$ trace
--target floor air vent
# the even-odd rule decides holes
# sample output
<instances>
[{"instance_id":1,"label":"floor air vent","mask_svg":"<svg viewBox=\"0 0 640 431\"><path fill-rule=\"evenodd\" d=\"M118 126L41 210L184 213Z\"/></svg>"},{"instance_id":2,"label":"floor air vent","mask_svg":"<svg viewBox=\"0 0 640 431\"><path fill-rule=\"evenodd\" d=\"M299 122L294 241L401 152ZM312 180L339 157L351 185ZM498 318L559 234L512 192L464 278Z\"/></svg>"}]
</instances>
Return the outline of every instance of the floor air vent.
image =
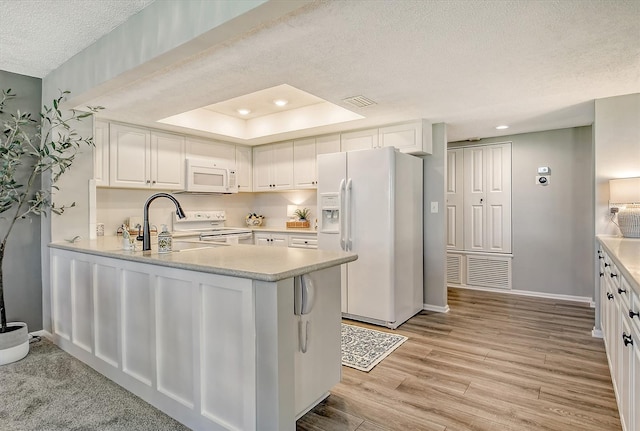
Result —
<instances>
[{"instance_id":1,"label":"floor air vent","mask_svg":"<svg viewBox=\"0 0 640 431\"><path fill-rule=\"evenodd\" d=\"M461 278L462 270L462 261L463 255L449 254L447 256L447 282L453 284L462 284L462 276Z\"/></svg>"},{"instance_id":2,"label":"floor air vent","mask_svg":"<svg viewBox=\"0 0 640 431\"><path fill-rule=\"evenodd\" d=\"M511 289L511 259L500 258L496 257L476 256L467 256L467 277L466 284L470 285L506 289Z\"/></svg>"}]
</instances>

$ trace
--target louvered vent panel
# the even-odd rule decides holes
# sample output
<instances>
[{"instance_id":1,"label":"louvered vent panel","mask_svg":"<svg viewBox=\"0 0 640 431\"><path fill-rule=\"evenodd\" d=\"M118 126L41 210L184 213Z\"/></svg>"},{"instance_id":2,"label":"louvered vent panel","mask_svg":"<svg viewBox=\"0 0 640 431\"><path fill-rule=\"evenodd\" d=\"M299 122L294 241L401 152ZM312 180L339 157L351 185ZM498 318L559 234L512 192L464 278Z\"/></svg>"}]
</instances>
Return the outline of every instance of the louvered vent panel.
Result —
<instances>
[{"instance_id":1,"label":"louvered vent panel","mask_svg":"<svg viewBox=\"0 0 640 431\"><path fill-rule=\"evenodd\" d=\"M461 269L462 255L447 255L447 282L454 284L461 284Z\"/></svg>"},{"instance_id":2,"label":"louvered vent panel","mask_svg":"<svg viewBox=\"0 0 640 431\"><path fill-rule=\"evenodd\" d=\"M350 97L342 100L344 102L360 108L376 104L376 102L362 95L357 96Z\"/></svg>"},{"instance_id":3,"label":"louvered vent panel","mask_svg":"<svg viewBox=\"0 0 640 431\"><path fill-rule=\"evenodd\" d=\"M511 289L511 269L510 260L499 259L495 259L488 257L482 257L468 256L467 263L467 285L507 289Z\"/></svg>"}]
</instances>

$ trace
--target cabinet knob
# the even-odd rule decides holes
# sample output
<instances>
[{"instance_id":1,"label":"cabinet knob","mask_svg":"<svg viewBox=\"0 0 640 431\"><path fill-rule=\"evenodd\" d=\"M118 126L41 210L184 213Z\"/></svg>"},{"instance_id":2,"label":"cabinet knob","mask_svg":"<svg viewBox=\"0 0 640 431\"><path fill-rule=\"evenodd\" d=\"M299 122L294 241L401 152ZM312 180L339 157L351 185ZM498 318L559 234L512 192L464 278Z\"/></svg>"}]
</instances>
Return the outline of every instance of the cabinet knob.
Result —
<instances>
[{"instance_id":1,"label":"cabinet knob","mask_svg":"<svg viewBox=\"0 0 640 431\"><path fill-rule=\"evenodd\" d=\"M156 184L156 181L154 180L153 179L152 184Z\"/></svg>"},{"instance_id":2,"label":"cabinet knob","mask_svg":"<svg viewBox=\"0 0 640 431\"><path fill-rule=\"evenodd\" d=\"M603 277L605 275L603 274L605 273L601 272L599 273L600 277Z\"/></svg>"},{"instance_id":3,"label":"cabinet knob","mask_svg":"<svg viewBox=\"0 0 640 431\"><path fill-rule=\"evenodd\" d=\"M614 296L614 295L608 292L607 295L607 299L609 300L613 300Z\"/></svg>"},{"instance_id":4,"label":"cabinet knob","mask_svg":"<svg viewBox=\"0 0 640 431\"><path fill-rule=\"evenodd\" d=\"M623 341L625 346L631 345L635 344L633 342L632 336L631 335L627 335L624 331L622 335Z\"/></svg>"},{"instance_id":5,"label":"cabinet knob","mask_svg":"<svg viewBox=\"0 0 640 431\"><path fill-rule=\"evenodd\" d=\"M629 310L629 316L630 318L639 317L640 319L640 313L638 312L634 312L633 310Z\"/></svg>"},{"instance_id":6,"label":"cabinet knob","mask_svg":"<svg viewBox=\"0 0 640 431\"><path fill-rule=\"evenodd\" d=\"M146 183L149 184L150 184L150 180L146 180Z\"/></svg>"},{"instance_id":7,"label":"cabinet knob","mask_svg":"<svg viewBox=\"0 0 640 431\"><path fill-rule=\"evenodd\" d=\"M627 291L626 289L622 288L618 288L618 292L619 294L626 293Z\"/></svg>"}]
</instances>

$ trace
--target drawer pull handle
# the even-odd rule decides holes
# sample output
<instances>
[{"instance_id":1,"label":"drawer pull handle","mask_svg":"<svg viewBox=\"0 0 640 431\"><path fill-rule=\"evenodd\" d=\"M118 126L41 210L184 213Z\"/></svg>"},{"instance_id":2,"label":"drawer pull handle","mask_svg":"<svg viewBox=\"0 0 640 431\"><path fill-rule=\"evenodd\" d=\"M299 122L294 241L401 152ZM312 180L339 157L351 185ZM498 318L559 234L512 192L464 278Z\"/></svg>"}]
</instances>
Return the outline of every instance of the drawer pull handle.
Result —
<instances>
[{"instance_id":1,"label":"drawer pull handle","mask_svg":"<svg viewBox=\"0 0 640 431\"><path fill-rule=\"evenodd\" d=\"M625 290L627 289L620 288L618 288L618 293L620 294L628 292Z\"/></svg>"},{"instance_id":2,"label":"drawer pull handle","mask_svg":"<svg viewBox=\"0 0 640 431\"><path fill-rule=\"evenodd\" d=\"M629 316L630 318L639 317L640 319L640 314L639 312L635 312L631 310L629 310Z\"/></svg>"},{"instance_id":3,"label":"drawer pull handle","mask_svg":"<svg viewBox=\"0 0 640 431\"><path fill-rule=\"evenodd\" d=\"M613 300L614 296L614 295L608 292L607 293L607 299L609 300Z\"/></svg>"},{"instance_id":4,"label":"drawer pull handle","mask_svg":"<svg viewBox=\"0 0 640 431\"><path fill-rule=\"evenodd\" d=\"M605 275L603 274L605 273L601 272L599 273L600 277L603 277Z\"/></svg>"},{"instance_id":5,"label":"drawer pull handle","mask_svg":"<svg viewBox=\"0 0 640 431\"><path fill-rule=\"evenodd\" d=\"M627 334L623 332L622 336L625 347L626 346L635 344L633 342L632 336Z\"/></svg>"},{"instance_id":6,"label":"drawer pull handle","mask_svg":"<svg viewBox=\"0 0 640 431\"><path fill-rule=\"evenodd\" d=\"M601 255L597 257L600 259L604 259L604 256Z\"/></svg>"},{"instance_id":7,"label":"drawer pull handle","mask_svg":"<svg viewBox=\"0 0 640 431\"><path fill-rule=\"evenodd\" d=\"M605 262L604 266L606 267L604 268L612 266L610 264Z\"/></svg>"},{"instance_id":8,"label":"drawer pull handle","mask_svg":"<svg viewBox=\"0 0 640 431\"><path fill-rule=\"evenodd\" d=\"M618 275L614 273L611 273L610 276L612 278L619 276Z\"/></svg>"}]
</instances>

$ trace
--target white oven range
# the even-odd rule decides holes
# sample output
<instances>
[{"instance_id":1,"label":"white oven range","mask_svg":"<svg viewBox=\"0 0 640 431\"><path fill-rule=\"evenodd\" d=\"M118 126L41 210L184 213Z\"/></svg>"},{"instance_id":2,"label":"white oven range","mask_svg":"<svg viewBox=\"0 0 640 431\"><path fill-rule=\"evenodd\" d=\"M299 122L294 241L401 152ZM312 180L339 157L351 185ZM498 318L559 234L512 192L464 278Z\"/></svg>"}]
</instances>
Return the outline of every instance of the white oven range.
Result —
<instances>
[{"instance_id":1,"label":"white oven range","mask_svg":"<svg viewBox=\"0 0 640 431\"><path fill-rule=\"evenodd\" d=\"M186 218L178 219L174 212L173 217L173 234L174 238L187 239L198 239L201 241L208 241L232 244L253 244L253 236L251 230L244 228L239 228L225 227L226 213L224 210L208 210L204 211L185 211Z\"/></svg>"}]
</instances>

